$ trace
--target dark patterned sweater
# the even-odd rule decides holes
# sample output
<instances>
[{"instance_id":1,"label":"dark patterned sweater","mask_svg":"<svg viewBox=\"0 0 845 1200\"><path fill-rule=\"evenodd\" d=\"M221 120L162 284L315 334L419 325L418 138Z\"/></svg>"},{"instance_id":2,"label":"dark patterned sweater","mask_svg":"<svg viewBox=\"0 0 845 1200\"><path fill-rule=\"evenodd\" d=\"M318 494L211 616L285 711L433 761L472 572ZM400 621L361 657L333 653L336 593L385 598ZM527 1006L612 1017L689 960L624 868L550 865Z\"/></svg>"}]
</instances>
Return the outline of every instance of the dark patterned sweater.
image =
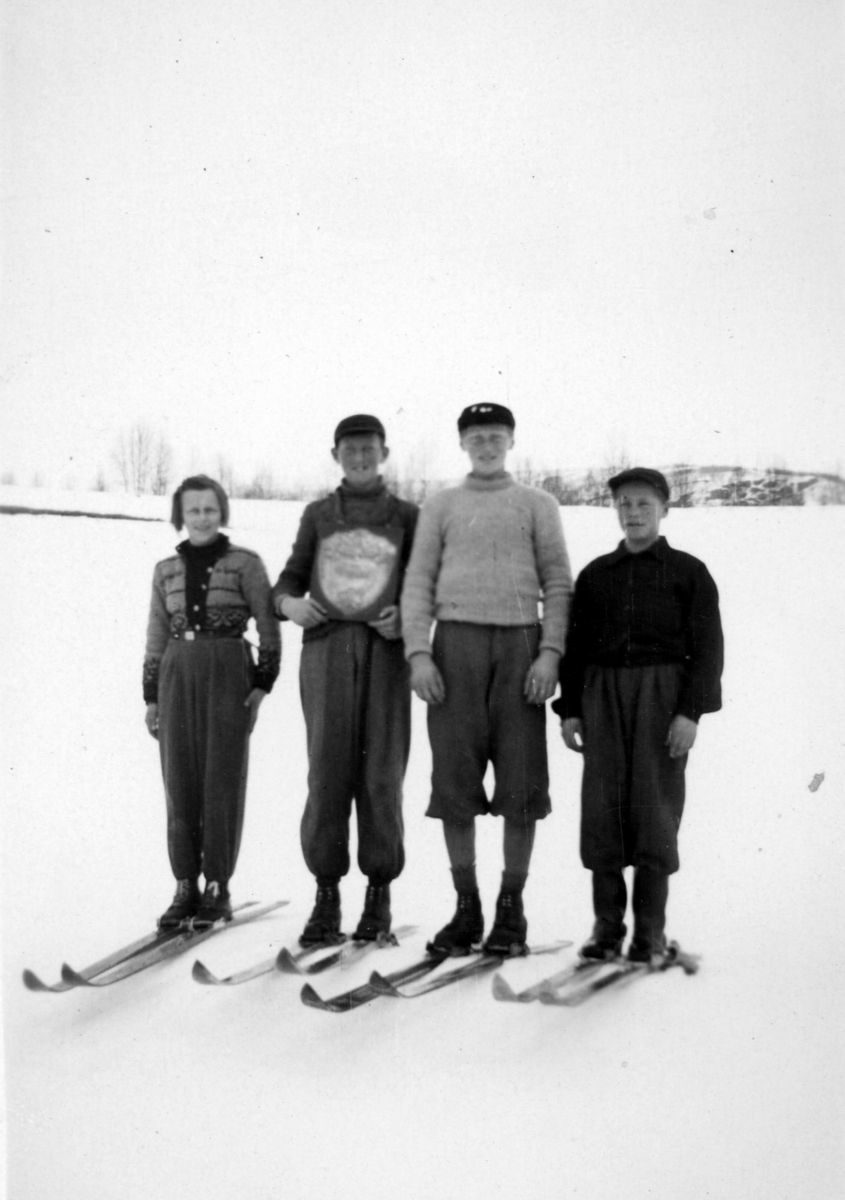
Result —
<instances>
[{"instance_id":1,"label":"dark patterned sweater","mask_svg":"<svg viewBox=\"0 0 845 1200\"><path fill-rule=\"evenodd\" d=\"M379 477L379 483L367 492L349 487L345 481L327 497L310 503L304 509L292 551L273 589L273 598L288 596L299 598L309 593L313 569L321 539L337 531L365 526L375 528L390 526L401 531L400 566L400 591L406 565L410 557L419 511L416 505L392 495ZM343 627L344 621L330 620L303 632L303 643L330 635Z\"/></svg>"},{"instance_id":2,"label":"dark patterned sweater","mask_svg":"<svg viewBox=\"0 0 845 1200\"><path fill-rule=\"evenodd\" d=\"M279 673L281 657L281 641L278 622L272 609L269 580L261 558L252 551L231 544L226 536L221 535L208 546L194 547L188 540L179 544L176 554L157 563L154 572L143 673L143 692L146 703L157 702L160 662L168 643L189 633L209 633L236 638L243 636L250 618L254 618L259 638L258 658L253 685L269 693Z\"/></svg>"}]
</instances>

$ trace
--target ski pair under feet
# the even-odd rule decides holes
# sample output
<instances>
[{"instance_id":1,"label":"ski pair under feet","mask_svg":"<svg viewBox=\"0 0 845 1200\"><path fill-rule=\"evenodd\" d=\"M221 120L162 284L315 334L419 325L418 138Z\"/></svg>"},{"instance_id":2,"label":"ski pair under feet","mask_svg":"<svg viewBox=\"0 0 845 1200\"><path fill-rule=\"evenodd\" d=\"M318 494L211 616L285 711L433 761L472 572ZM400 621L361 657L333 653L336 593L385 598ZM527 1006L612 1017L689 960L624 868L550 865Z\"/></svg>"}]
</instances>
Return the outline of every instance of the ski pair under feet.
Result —
<instances>
[{"instance_id":1,"label":"ski pair under feet","mask_svg":"<svg viewBox=\"0 0 845 1200\"><path fill-rule=\"evenodd\" d=\"M467 954L482 943L484 924L480 895L477 889L472 891L459 891L456 910L452 920L438 932L428 945L428 950L453 955ZM500 956L517 956L527 953L527 923L524 912L521 892L502 890L498 896L493 928L481 947L485 954Z\"/></svg>"},{"instance_id":2,"label":"ski pair under feet","mask_svg":"<svg viewBox=\"0 0 845 1200\"><path fill-rule=\"evenodd\" d=\"M590 938L578 951L580 959L588 961L613 961L621 956L626 929L623 925L621 934L617 932L609 933L598 921ZM665 936L661 934L659 937L638 935L635 931L627 952L627 960L633 963L644 964L656 967L665 961L670 952Z\"/></svg>"},{"instance_id":3,"label":"ski pair under feet","mask_svg":"<svg viewBox=\"0 0 845 1200\"><path fill-rule=\"evenodd\" d=\"M318 883L314 908L299 939L300 945L304 947L322 944L336 944L343 940L341 929L341 898L338 883ZM390 892L389 885L370 882L367 887L363 911L352 939L356 941L375 941L389 936L391 925Z\"/></svg>"},{"instance_id":4,"label":"ski pair under feet","mask_svg":"<svg viewBox=\"0 0 845 1200\"><path fill-rule=\"evenodd\" d=\"M467 953L483 941L484 922L479 892L459 892L454 918L436 934L429 946L432 950L450 955ZM494 926L482 947L486 953L507 956L526 953L527 923L524 914L521 893L502 890L498 898ZM341 941L341 904L338 884L318 884L314 908L299 940L302 946ZM373 941L389 935L391 922L389 885L369 883L366 894L364 909L353 939L357 941Z\"/></svg>"},{"instance_id":5,"label":"ski pair under feet","mask_svg":"<svg viewBox=\"0 0 845 1200\"><path fill-rule=\"evenodd\" d=\"M173 900L168 908L158 920L159 929L175 928L181 925L190 923L193 928L198 929L208 928L220 919L229 920L232 916L232 910L227 882L207 881L204 891L201 895L197 879L184 879L178 880Z\"/></svg>"}]
</instances>

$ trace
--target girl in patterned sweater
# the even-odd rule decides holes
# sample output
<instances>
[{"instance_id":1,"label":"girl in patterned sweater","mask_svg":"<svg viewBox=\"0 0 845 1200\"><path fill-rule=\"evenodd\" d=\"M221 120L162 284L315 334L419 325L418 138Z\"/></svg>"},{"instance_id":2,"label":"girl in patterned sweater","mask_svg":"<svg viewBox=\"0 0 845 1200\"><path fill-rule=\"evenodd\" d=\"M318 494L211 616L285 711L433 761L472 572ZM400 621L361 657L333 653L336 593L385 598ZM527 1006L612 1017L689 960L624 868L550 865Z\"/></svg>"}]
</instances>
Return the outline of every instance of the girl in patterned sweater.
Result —
<instances>
[{"instance_id":1,"label":"girl in patterned sweater","mask_svg":"<svg viewBox=\"0 0 845 1200\"><path fill-rule=\"evenodd\" d=\"M232 545L219 529L229 523L228 497L219 484L203 474L185 479L173 496L171 520L177 531L186 526L189 538L178 545L176 554L155 566L144 665L144 693L147 729L159 743L166 798L168 851L177 886L173 902L159 920L160 927L173 927L189 920L199 928L231 915L228 884L236 866L244 815L249 739L260 705L279 673L281 646L278 623L272 609L269 581L262 561L254 552ZM260 641L257 667L243 638L250 617L255 620ZM205 877L205 893L200 897L198 875Z\"/></svg>"}]
</instances>

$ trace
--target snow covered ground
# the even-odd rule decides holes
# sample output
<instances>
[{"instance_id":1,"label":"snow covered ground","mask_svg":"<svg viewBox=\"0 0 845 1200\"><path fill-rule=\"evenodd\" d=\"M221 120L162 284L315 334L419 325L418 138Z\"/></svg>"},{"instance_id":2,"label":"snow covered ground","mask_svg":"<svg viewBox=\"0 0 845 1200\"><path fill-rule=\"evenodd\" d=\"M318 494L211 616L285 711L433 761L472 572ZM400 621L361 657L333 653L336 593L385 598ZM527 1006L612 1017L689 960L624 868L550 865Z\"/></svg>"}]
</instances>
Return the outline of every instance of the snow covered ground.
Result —
<instances>
[{"instance_id":1,"label":"snow covered ground","mask_svg":"<svg viewBox=\"0 0 845 1200\"><path fill-rule=\"evenodd\" d=\"M342 1017L303 1007L295 981L275 974L235 989L205 989L190 980L192 954L105 991L35 996L20 984L24 966L53 979L63 958L79 967L147 930L171 893L156 747L144 730L139 671L152 566L176 541L168 525L48 516L0 516L6 567L3 637L3 956L9 1200L172 1200L184 1196L269 1200L392 1195L406 1200L557 1199L832 1200L845 1189L842 903L845 664L842 589L845 508L677 510L663 527L670 541L705 558L721 588L728 657L724 711L703 720L689 768L681 870L670 888L670 933L705 958L697 977L674 971L572 1009L497 1004L485 978L410 1003L382 1000ZM297 688L299 633L286 624L283 676L261 713L254 740L244 844L233 888L235 900L289 898L291 904L263 922L213 938L196 952L218 975L246 966L295 941L313 898L297 840L307 762ZM577 858L578 759L564 750L554 720L548 726L555 812L540 828L526 899L532 941L584 937L590 926L589 881ZM378 956L385 969L417 958L427 936L451 914L452 894L439 825L424 818L429 764L423 705L415 701L414 743L406 790L408 867L394 888L394 921L420 927L404 946ZM235 502L232 538L261 552L273 577L289 552L301 505ZM614 519L607 510L563 509L574 568L616 544ZM480 822L479 864L486 910L492 912L500 867L500 823ZM572 959L571 949L552 959L520 960L504 967L511 984L520 987ZM365 883L354 868L343 887L346 927L357 919ZM373 959L318 985L325 995L364 979ZM129 508L165 517L166 501L144 499ZM16 489L2 489L0 504L26 503ZM56 497L90 511L91 496ZM107 495L104 512L124 502Z\"/></svg>"}]
</instances>

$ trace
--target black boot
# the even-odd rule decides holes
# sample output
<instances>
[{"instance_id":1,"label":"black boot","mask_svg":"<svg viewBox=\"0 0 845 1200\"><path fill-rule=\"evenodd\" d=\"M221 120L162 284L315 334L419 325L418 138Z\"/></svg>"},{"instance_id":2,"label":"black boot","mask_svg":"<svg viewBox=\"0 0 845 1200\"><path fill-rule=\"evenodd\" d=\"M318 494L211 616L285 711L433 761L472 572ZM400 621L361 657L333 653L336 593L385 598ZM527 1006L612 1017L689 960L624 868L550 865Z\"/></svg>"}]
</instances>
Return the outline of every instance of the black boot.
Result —
<instances>
[{"instance_id":1,"label":"black boot","mask_svg":"<svg viewBox=\"0 0 845 1200\"><path fill-rule=\"evenodd\" d=\"M226 921L231 920L232 912L227 881L207 881L203 896L198 910L193 922L193 927L197 929L207 928L221 920Z\"/></svg>"},{"instance_id":2,"label":"black boot","mask_svg":"<svg viewBox=\"0 0 845 1200\"><path fill-rule=\"evenodd\" d=\"M524 914L522 896L521 892L503 890L498 897L493 928L483 946L484 953L502 956L514 956L526 954L527 922Z\"/></svg>"},{"instance_id":3,"label":"black boot","mask_svg":"<svg viewBox=\"0 0 845 1200\"><path fill-rule=\"evenodd\" d=\"M200 903L200 893L196 879L183 879L177 881L177 885L173 900L169 907L161 916L158 921L158 928L163 929L175 928L193 918L196 913Z\"/></svg>"},{"instance_id":4,"label":"black boot","mask_svg":"<svg viewBox=\"0 0 845 1200\"><path fill-rule=\"evenodd\" d=\"M479 892L477 888L473 891L459 892L457 898L457 907L452 920L437 933L427 947L431 952L453 955L466 954L479 945L483 936L484 922Z\"/></svg>"},{"instance_id":5,"label":"black boot","mask_svg":"<svg viewBox=\"0 0 845 1200\"><path fill-rule=\"evenodd\" d=\"M391 919L390 898L390 889L388 884L375 884L371 882L367 888L363 912L353 937L357 941L374 941L388 938L390 934Z\"/></svg>"},{"instance_id":6,"label":"black boot","mask_svg":"<svg viewBox=\"0 0 845 1200\"><path fill-rule=\"evenodd\" d=\"M668 896L668 875L645 867L638 867L635 872L632 904L634 916L634 932L627 956L632 962L652 963L661 961L666 955L667 945L664 933L666 907Z\"/></svg>"},{"instance_id":7,"label":"black boot","mask_svg":"<svg viewBox=\"0 0 845 1200\"><path fill-rule=\"evenodd\" d=\"M337 883L332 884L318 884L314 908L299 939L300 945L304 947L322 944L337 944L344 939L340 931L341 921L341 905L340 892Z\"/></svg>"},{"instance_id":8,"label":"black boot","mask_svg":"<svg viewBox=\"0 0 845 1200\"><path fill-rule=\"evenodd\" d=\"M623 871L594 871L592 882L594 911L596 918L591 936L578 952L581 958L593 960L611 960L620 954L626 931L624 919L627 903L627 893Z\"/></svg>"}]
</instances>

